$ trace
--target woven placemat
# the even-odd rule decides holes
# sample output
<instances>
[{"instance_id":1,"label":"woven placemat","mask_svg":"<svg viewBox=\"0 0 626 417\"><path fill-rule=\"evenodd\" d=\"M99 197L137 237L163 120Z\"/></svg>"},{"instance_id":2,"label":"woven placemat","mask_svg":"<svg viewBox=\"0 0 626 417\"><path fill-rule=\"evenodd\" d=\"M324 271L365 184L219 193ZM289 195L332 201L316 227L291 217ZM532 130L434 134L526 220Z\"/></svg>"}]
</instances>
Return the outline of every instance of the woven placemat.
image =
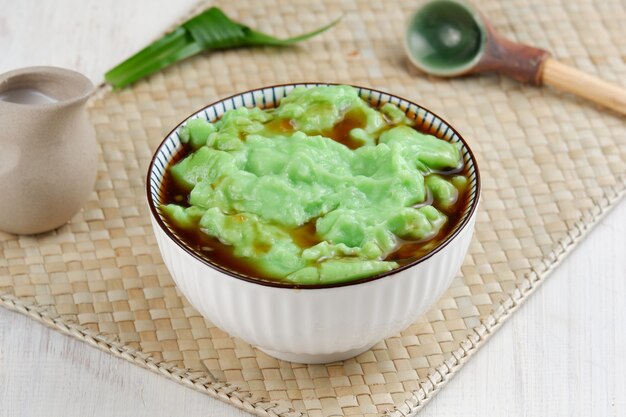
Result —
<instances>
[{"instance_id":1,"label":"woven placemat","mask_svg":"<svg viewBox=\"0 0 626 417\"><path fill-rule=\"evenodd\" d=\"M411 0L393 2L325 0L317 2L276 0L265 2L224 1L218 3L231 17L278 36L295 35L345 13L342 23L327 33L292 49L257 48L205 54L175 66L131 88L115 93L104 88L89 108L101 148L96 188L85 208L69 224L52 233L30 237L0 234L0 303L102 349L259 415L407 415L419 410L538 285L609 208L626 192L626 125L621 117L548 89L538 89L492 75L443 81L422 76L408 66L401 43L404 21L417 4ZM335 364L307 366L278 361L208 324L177 291L160 257L151 228L143 183L150 156L167 132L191 112L219 98L251 88L295 81L345 82L380 89L421 103L451 122L468 141L478 159L483 179L483 195L474 239L460 275L436 305L409 328L354 359ZM626 34L622 22L626 21L626 4L620 0L596 1L488 0L475 2L502 34L552 51L559 59L611 81L626 84Z\"/></svg>"}]
</instances>

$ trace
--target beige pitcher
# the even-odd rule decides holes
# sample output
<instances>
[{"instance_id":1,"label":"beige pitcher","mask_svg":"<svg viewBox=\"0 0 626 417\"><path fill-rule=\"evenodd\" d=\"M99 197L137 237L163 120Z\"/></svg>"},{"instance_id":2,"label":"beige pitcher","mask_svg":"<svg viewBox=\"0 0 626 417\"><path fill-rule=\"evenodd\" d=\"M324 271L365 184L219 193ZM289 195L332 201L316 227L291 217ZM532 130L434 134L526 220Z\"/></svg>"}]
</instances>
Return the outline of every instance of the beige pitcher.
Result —
<instances>
[{"instance_id":1,"label":"beige pitcher","mask_svg":"<svg viewBox=\"0 0 626 417\"><path fill-rule=\"evenodd\" d=\"M85 109L86 102L93 89L93 85L85 76L73 71L52 67L32 67L13 71L0 75L0 230L17 234L34 234L54 229L66 223L82 206L92 191L95 182L97 166L97 149L94 130L89 122Z\"/></svg>"}]
</instances>

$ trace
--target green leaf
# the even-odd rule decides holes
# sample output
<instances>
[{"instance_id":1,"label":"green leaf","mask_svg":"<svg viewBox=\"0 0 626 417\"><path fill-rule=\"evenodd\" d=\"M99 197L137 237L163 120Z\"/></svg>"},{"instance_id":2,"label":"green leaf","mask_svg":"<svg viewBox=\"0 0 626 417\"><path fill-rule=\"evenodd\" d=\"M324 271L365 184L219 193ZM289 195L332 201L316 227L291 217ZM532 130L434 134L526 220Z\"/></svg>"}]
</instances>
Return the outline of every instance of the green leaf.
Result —
<instances>
[{"instance_id":1,"label":"green leaf","mask_svg":"<svg viewBox=\"0 0 626 417\"><path fill-rule=\"evenodd\" d=\"M255 31L249 28L245 28L249 31L247 37L248 45L286 46L288 46L303 41L307 40L329 29L340 21L342 18L338 18L330 23L313 31L294 37L286 39L279 39L263 33Z\"/></svg>"},{"instance_id":2,"label":"green leaf","mask_svg":"<svg viewBox=\"0 0 626 417\"><path fill-rule=\"evenodd\" d=\"M105 74L105 80L118 89L166 67L175 62L199 53L203 50L199 45L192 41L189 35L182 27L165 36L148 47L142 50Z\"/></svg>"},{"instance_id":3,"label":"green leaf","mask_svg":"<svg viewBox=\"0 0 626 417\"><path fill-rule=\"evenodd\" d=\"M220 9L213 7L191 19L182 25L188 32L197 44L201 45L205 49L218 49L234 47L244 45L246 37L245 27L233 21L224 14Z\"/></svg>"},{"instance_id":4,"label":"green leaf","mask_svg":"<svg viewBox=\"0 0 626 417\"><path fill-rule=\"evenodd\" d=\"M305 34L286 39L280 39L254 30L244 25L233 21L218 8L212 7L187 21L178 28L137 53L105 74L105 80L116 88L121 88L158 71L174 63L206 50L265 45L272 46L287 46L306 40L327 30L338 23L340 18L327 25Z\"/></svg>"}]
</instances>

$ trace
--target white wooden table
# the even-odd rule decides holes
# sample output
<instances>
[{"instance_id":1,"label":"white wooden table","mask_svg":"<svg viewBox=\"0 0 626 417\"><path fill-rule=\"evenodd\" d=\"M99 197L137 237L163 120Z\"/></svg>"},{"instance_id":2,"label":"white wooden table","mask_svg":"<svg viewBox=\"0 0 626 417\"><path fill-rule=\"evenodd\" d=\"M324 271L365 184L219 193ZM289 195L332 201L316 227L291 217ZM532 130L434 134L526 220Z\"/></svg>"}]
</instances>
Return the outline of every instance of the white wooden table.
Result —
<instances>
[{"instance_id":1,"label":"white wooden table","mask_svg":"<svg viewBox=\"0 0 626 417\"><path fill-rule=\"evenodd\" d=\"M622 202L591 234L528 302L421 413L421 417L432 416L622 416L626 415L626 234L626 202ZM191 390L48 329L22 316L0 308L0 416L172 416L243 416L247 414L202 394ZM99 82L104 71L153 39L191 7L194 0L160 1L158 7L150 0L89 2L66 0L53 2L0 0L0 72L28 65L56 65L77 69Z\"/></svg>"}]
</instances>

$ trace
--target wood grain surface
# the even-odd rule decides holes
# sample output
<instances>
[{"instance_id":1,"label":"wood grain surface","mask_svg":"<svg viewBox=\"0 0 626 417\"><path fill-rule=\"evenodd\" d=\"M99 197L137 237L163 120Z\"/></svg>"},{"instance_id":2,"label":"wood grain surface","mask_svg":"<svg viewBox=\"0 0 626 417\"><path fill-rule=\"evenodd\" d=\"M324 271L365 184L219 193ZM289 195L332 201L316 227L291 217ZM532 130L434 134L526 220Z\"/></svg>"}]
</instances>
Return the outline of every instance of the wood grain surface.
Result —
<instances>
[{"instance_id":1,"label":"wood grain surface","mask_svg":"<svg viewBox=\"0 0 626 417\"><path fill-rule=\"evenodd\" d=\"M595 76L550 58L546 60L541 78L543 83L557 89L583 97L620 114L626 117L626 89L621 85L609 83Z\"/></svg>"},{"instance_id":2,"label":"wood grain surface","mask_svg":"<svg viewBox=\"0 0 626 417\"><path fill-rule=\"evenodd\" d=\"M626 203L622 202L597 227L531 299L464 368L421 413L421 417L462 415L466 417L481 416L626 416L626 302ZM191 390L48 329L22 316L0 309L0 416L187 416L243 416L247 414L228 405ZM0 0L0 72L27 65L58 65L82 71L96 82L101 82L104 71L155 37L192 7L193 1L166 2L134 1L84 2L77 0L50 2Z\"/></svg>"}]
</instances>

